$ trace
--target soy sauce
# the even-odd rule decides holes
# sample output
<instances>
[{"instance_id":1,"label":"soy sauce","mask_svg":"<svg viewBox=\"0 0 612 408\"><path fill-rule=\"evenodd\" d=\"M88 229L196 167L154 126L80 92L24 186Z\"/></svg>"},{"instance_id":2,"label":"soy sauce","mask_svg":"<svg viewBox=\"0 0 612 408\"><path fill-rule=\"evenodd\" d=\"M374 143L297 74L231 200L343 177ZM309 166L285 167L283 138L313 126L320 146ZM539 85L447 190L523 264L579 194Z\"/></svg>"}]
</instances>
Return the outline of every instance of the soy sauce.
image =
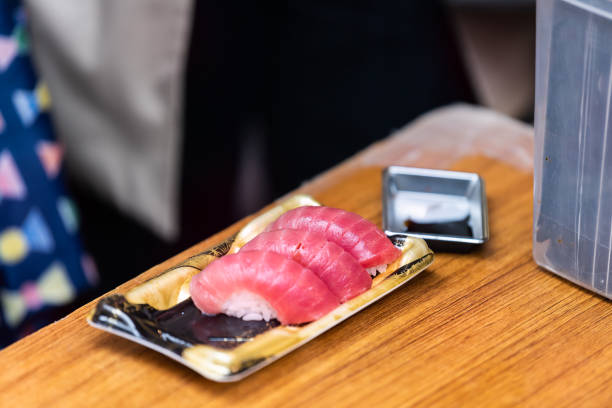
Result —
<instances>
[{"instance_id":1,"label":"soy sauce","mask_svg":"<svg viewBox=\"0 0 612 408\"><path fill-rule=\"evenodd\" d=\"M469 224L469 216L459 221L457 221L438 223L418 223L411 220L406 220L403 224L407 227L403 232L423 233L443 235L465 236L469 237L473 237L473 231Z\"/></svg>"}]
</instances>

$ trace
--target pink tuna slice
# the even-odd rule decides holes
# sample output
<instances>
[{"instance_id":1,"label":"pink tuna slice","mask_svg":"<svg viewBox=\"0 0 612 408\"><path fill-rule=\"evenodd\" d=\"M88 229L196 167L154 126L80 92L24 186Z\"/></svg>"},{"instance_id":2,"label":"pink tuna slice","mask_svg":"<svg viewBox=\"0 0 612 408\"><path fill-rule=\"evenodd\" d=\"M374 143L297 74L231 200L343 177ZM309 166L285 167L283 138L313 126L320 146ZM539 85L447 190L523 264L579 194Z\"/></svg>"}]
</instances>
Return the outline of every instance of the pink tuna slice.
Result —
<instances>
[{"instance_id":1,"label":"pink tuna slice","mask_svg":"<svg viewBox=\"0 0 612 408\"><path fill-rule=\"evenodd\" d=\"M231 302L240 301L241 296L250 298L254 295L266 302L275 312L277 318L283 324L298 324L313 321L325 315L339 305L339 300L316 274L294 261L276 253L263 251L247 251L224 256L214 261L198 274L193 277L190 286L191 296L196 307L203 312L209 314L225 313L232 315L231 310L235 309Z\"/></svg>"},{"instance_id":2,"label":"pink tuna slice","mask_svg":"<svg viewBox=\"0 0 612 408\"><path fill-rule=\"evenodd\" d=\"M308 230L320 233L328 240L337 244L350 254L365 268L369 268L390 263L397 259L401 253L376 225L356 214L336 208L317 206L303 206L286 212L268 227L267 231L286 229Z\"/></svg>"},{"instance_id":3,"label":"pink tuna slice","mask_svg":"<svg viewBox=\"0 0 612 408\"><path fill-rule=\"evenodd\" d=\"M241 252L253 250L263 250L271 251L292 259L314 272L342 302L346 301L368 290L372 284L372 280L364 268L357 262L355 258L338 245L325 239L324 235L311 231L285 229L261 233L241 248Z\"/></svg>"}]
</instances>

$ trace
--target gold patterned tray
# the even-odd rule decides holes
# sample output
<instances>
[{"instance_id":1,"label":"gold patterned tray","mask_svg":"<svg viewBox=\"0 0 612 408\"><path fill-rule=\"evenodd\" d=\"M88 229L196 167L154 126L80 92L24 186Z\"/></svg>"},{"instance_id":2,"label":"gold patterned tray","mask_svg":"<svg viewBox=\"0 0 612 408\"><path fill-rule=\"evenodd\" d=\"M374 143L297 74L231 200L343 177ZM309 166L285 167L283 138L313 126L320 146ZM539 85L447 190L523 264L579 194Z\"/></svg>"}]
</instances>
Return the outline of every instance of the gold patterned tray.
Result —
<instances>
[{"instance_id":1,"label":"gold patterned tray","mask_svg":"<svg viewBox=\"0 0 612 408\"><path fill-rule=\"evenodd\" d=\"M401 257L388 267L387 271L374 277L372 288L360 295L342 304L327 315L311 323L300 325L282 325L277 321L247 321L223 315L211 316L203 315L194 305L189 296L189 283L192 277L216 258L238 250L284 212L303 205L320 205L309 196L297 195L285 201L253 220L237 234L207 250L190 258L122 295L114 295L101 299L86 319L90 325L136 342L166 355L189 367L209 379L221 382L237 381L269 364L341 322L401 286L429 266L433 260L433 254L423 239L403 236L390 236L391 241L403 251Z\"/></svg>"}]
</instances>

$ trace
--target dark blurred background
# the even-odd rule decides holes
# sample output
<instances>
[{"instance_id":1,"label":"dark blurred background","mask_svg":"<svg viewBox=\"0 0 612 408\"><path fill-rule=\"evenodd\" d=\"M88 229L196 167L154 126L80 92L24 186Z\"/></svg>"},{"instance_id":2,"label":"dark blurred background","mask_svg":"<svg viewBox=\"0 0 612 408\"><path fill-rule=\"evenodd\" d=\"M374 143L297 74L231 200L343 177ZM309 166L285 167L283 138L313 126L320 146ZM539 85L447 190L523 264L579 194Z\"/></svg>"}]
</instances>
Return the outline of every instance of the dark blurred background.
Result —
<instances>
[{"instance_id":1,"label":"dark blurred background","mask_svg":"<svg viewBox=\"0 0 612 408\"><path fill-rule=\"evenodd\" d=\"M196 4L186 73L180 239L168 243L75 183L69 183L82 216L82 238L95 259L102 279L99 289L80 301L101 294L225 227L413 120L416 116L440 106L456 102L480 103L529 122L533 105L534 2L434 1L349 1L267 2L198 0Z\"/></svg>"}]
</instances>

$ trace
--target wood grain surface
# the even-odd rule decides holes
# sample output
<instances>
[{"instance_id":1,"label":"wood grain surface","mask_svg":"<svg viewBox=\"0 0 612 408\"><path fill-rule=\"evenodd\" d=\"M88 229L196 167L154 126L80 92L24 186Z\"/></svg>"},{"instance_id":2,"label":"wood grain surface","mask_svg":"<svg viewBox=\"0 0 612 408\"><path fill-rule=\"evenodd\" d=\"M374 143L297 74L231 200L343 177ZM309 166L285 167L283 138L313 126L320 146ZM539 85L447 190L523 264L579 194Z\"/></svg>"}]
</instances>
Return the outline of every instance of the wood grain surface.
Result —
<instances>
[{"instance_id":1,"label":"wood grain surface","mask_svg":"<svg viewBox=\"0 0 612 408\"><path fill-rule=\"evenodd\" d=\"M224 407L233 406L263 407L446 406L612 406L612 310L610 302L537 267L531 257L532 174L489 157L466 157L455 163L452 169L477 172L486 180L491 239L484 247L467 254L437 254L433 265L424 273L390 295L268 367L238 383L222 384L211 382L159 353L88 326L85 319L92 303L0 352L0 407L48 406ZM353 211L381 223L381 167L355 167L350 160L301 188L323 203ZM121 293L239 229L244 220L115 289Z\"/></svg>"}]
</instances>

